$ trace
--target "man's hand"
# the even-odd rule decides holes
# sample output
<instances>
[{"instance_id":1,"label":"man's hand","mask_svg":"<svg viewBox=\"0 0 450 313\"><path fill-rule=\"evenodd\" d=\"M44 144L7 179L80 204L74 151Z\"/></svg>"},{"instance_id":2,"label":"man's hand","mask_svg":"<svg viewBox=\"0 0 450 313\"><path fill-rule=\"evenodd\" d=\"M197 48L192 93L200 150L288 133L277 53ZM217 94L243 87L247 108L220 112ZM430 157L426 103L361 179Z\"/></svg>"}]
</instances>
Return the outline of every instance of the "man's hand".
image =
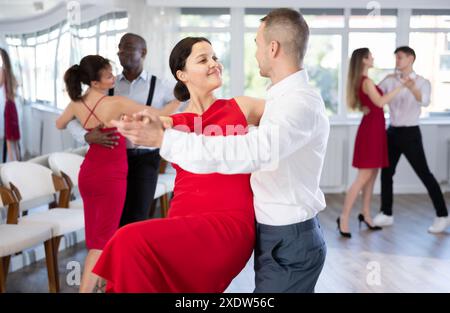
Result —
<instances>
[{"instance_id":1,"label":"man's hand","mask_svg":"<svg viewBox=\"0 0 450 313\"><path fill-rule=\"evenodd\" d=\"M98 144L106 147L111 149L118 145L118 142L119 136L117 135L115 130L113 130L106 132L102 132L101 130L104 126L105 125L101 124L96 127L87 133L85 135L85 141L89 144Z\"/></svg>"},{"instance_id":2,"label":"man's hand","mask_svg":"<svg viewBox=\"0 0 450 313\"><path fill-rule=\"evenodd\" d=\"M403 83L408 89L413 90L415 87L415 80L408 77L409 78L405 79Z\"/></svg>"},{"instance_id":3,"label":"man's hand","mask_svg":"<svg viewBox=\"0 0 450 313\"><path fill-rule=\"evenodd\" d=\"M110 122L116 127L121 134L130 140L133 144L148 147L161 147L164 131L164 127L159 117L151 114L144 110L144 111L134 114L133 118L127 117L123 118L119 121L114 120Z\"/></svg>"}]
</instances>

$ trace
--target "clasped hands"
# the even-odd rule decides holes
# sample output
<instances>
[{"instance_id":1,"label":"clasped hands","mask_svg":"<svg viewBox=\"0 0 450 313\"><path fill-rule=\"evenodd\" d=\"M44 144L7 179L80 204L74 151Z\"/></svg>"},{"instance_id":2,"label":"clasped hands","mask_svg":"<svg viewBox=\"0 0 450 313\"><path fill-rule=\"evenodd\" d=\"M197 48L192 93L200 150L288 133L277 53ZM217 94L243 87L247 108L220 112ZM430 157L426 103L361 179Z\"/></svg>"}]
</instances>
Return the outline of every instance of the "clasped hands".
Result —
<instances>
[{"instance_id":1,"label":"clasped hands","mask_svg":"<svg viewBox=\"0 0 450 313\"><path fill-rule=\"evenodd\" d=\"M124 115L118 120L112 120L111 124L117 127L119 133L120 133L134 144L139 146L150 147L161 147L162 142L165 129L172 127L172 119L168 117L160 117L150 113L146 109L130 116L128 115Z\"/></svg>"}]
</instances>

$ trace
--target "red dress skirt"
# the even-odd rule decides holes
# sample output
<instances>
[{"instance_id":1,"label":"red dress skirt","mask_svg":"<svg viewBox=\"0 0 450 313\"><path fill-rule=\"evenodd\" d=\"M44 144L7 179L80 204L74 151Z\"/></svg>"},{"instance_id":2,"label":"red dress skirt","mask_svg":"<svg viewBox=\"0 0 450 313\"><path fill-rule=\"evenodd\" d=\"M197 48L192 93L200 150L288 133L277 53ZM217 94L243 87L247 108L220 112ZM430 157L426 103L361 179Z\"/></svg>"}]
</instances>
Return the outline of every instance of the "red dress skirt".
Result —
<instances>
[{"instance_id":1,"label":"red dress skirt","mask_svg":"<svg viewBox=\"0 0 450 313\"><path fill-rule=\"evenodd\" d=\"M97 249L102 250L106 244L114 234L118 228L126 196L128 167L125 138L118 133L119 137L118 145L113 149L107 148L97 144L91 144L83 162L80 168L79 177L79 189L83 202L84 207L85 229L85 238L87 249ZM108 131L115 128L105 128L101 131Z\"/></svg>"},{"instance_id":2,"label":"red dress skirt","mask_svg":"<svg viewBox=\"0 0 450 313\"><path fill-rule=\"evenodd\" d=\"M19 123L18 115L16 107L15 102L10 100L7 100L5 106L4 114L5 134L5 139L11 141L16 141L20 140L20 136Z\"/></svg>"},{"instance_id":3,"label":"red dress skirt","mask_svg":"<svg viewBox=\"0 0 450 313\"><path fill-rule=\"evenodd\" d=\"M387 140L385 125L385 121L383 109L375 105L370 99L368 95L363 92L362 88L363 82L367 77L363 76L361 80L359 91L359 97L362 107L366 107L370 113L364 115L359 126L356 137L354 146L353 165L356 168L362 169L375 168L383 168L389 166ZM377 87L378 92L382 95L382 91Z\"/></svg>"}]
</instances>

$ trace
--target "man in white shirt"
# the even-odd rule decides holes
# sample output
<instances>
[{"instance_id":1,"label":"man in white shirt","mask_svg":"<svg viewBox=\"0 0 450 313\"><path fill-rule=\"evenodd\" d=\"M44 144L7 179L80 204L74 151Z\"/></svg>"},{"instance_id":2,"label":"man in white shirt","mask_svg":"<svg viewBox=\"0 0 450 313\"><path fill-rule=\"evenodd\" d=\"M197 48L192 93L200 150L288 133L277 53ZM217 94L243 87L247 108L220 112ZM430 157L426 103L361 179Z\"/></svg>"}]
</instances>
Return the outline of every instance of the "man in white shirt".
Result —
<instances>
[{"instance_id":1,"label":"man in white shirt","mask_svg":"<svg viewBox=\"0 0 450 313\"><path fill-rule=\"evenodd\" d=\"M442 192L438 183L428 167L423 147L420 129L418 125L422 106L428 106L430 102L431 87L430 82L413 71L413 66L416 56L412 48L404 46L395 50L397 72L386 77L379 85L383 93L388 93L401 84L401 79L406 81L407 88L403 90L389 103L390 119L390 126L387 130L389 161L389 167L382 169L381 178L381 212L374 218L374 223L379 226L388 226L393 224L394 219L392 215L393 193L393 178L397 164L403 153L425 186L433 203L437 216L433 224L427 230L432 233L440 233L449 225L448 212Z\"/></svg>"},{"instance_id":2,"label":"man in white shirt","mask_svg":"<svg viewBox=\"0 0 450 313\"><path fill-rule=\"evenodd\" d=\"M141 36L131 33L127 33L120 39L118 55L123 71L116 79L115 88L109 91L109 96L114 94L127 97L139 103L159 109L167 110L167 114L171 113L177 109L179 103L174 97L173 91L174 85L150 75L143 67L144 61L147 54L146 42ZM139 149L129 141L127 141L128 174L127 179L127 194L119 226L148 219L150 208L154 198L158 178L160 159L158 148ZM103 145L112 148L116 145L118 137L112 131L108 133L100 131L101 125L89 132L85 130L77 120L73 120L68 125L69 130L77 141L90 144L94 143Z\"/></svg>"},{"instance_id":3,"label":"man in white shirt","mask_svg":"<svg viewBox=\"0 0 450 313\"><path fill-rule=\"evenodd\" d=\"M319 183L329 134L329 123L322 98L308 82L307 74L303 67L303 59L306 51L309 34L309 27L299 12L289 9L276 9L262 19L256 38L257 51L256 56L262 76L270 77L272 84L268 92L265 110L258 127L243 136L205 136L168 129L164 132L158 119L144 112L137 116L146 116L151 122L135 120L115 122L121 132L136 144L161 146L161 156L187 170L196 173L209 173L218 172L224 174L251 173L251 184L254 194L254 202L257 224L257 235L255 251L255 292L313 292L324 263L326 254L326 247L316 215L326 207L324 196L319 187Z\"/></svg>"}]
</instances>

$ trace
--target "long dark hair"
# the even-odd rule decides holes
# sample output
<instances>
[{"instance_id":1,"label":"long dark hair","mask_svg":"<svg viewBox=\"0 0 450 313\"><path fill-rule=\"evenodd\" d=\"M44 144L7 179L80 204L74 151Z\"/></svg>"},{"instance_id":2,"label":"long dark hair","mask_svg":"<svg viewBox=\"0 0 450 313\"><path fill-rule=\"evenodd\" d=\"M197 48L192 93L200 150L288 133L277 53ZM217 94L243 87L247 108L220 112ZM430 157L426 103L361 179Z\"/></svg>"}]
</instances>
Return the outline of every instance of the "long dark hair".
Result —
<instances>
[{"instance_id":1,"label":"long dark hair","mask_svg":"<svg viewBox=\"0 0 450 313\"><path fill-rule=\"evenodd\" d=\"M173 75L177 81L176 85L174 89L174 96L180 101L185 101L190 99L190 94L186 86L183 82L179 80L176 74L178 70L184 70L186 63L187 58L188 58L192 51L192 47L197 43L202 42L212 43L209 40L203 37L186 37L177 43L171 52L169 60L169 64L171 71Z\"/></svg>"},{"instance_id":2,"label":"long dark hair","mask_svg":"<svg viewBox=\"0 0 450 313\"><path fill-rule=\"evenodd\" d=\"M349 66L347 82L347 94L346 94L348 106L353 110L360 109L360 102L358 96L358 89L361 81L363 68L364 68L363 60L369 56L370 50L367 48L360 48L353 51L350 61Z\"/></svg>"},{"instance_id":3,"label":"long dark hair","mask_svg":"<svg viewBox=\"0 0 450 313\"><path fill-rule=\"evenodd\" d=\"M0 48L0 56L2 60L3 64L4 81L5 81L6 98L11 101L15 101L15 91L17 87L17 82L12 70L12 68L10 60L8 53L4 49Z\"/></svg>"},{"instance_id":4,"label":"long dark hair","mask_svg":"<svg viewBox=\"0 0 450 313\"><path fill-rule=\"evenodd\" d=\"M78 64L72 66L65 72L64 79L67 91L72 101L77 101L81 99L82 95L82 84L90 86L91 81L100 81L101 75L101 70L107 69L111 67L110 61L107 59L99 55L88 55L81 59L79 66Z\"/></svg>"}]
</instances>

